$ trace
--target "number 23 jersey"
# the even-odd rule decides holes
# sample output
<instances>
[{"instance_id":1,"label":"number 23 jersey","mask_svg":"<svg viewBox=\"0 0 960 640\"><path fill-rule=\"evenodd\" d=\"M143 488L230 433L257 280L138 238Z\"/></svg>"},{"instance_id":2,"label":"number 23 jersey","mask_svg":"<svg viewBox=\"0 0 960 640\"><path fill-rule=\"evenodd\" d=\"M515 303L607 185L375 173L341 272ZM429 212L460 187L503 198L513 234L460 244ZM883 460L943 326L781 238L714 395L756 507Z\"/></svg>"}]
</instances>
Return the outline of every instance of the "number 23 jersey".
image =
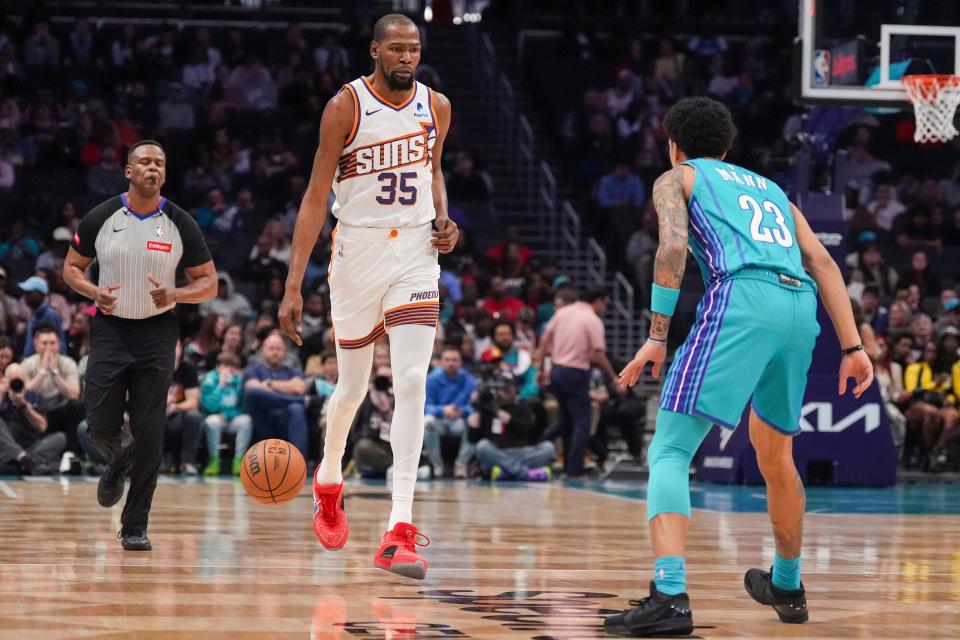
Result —
<instances>
[{"instance_id":1,"label":"number 23 jersey","mask_svg":"<svg viewBox=\"0 0 960 640\"><path fill-rule=\"evenodd\" d=\"M747 169L719 160L699 158L682 163L695 168L696 176L692 192L688 201L689 225L688 241L692 252L698 262L707 285L713 284L745 268L766 269L816 286L803 267L801 251L796 238L796 226L789 199L776 183Z\"/></svg>"},{"instance_id":2,"label":"number 23 jersey","mask_svg":"<svg viewBox=\"0 0 960 640\"><path fill-rule=\"evenodd\" d=\"M415 82L409 98L401 105L393 105L375 91L370 80L361 77L344 86L353 94L355 109L353 126L340 157L333 184L336 199L331 211L338 220L351 226L389 228L415 227L430 223L435 217L432 195L433 149L437 136L437 123L433 91L420 82Z\"/></svg>"}]
</instances>

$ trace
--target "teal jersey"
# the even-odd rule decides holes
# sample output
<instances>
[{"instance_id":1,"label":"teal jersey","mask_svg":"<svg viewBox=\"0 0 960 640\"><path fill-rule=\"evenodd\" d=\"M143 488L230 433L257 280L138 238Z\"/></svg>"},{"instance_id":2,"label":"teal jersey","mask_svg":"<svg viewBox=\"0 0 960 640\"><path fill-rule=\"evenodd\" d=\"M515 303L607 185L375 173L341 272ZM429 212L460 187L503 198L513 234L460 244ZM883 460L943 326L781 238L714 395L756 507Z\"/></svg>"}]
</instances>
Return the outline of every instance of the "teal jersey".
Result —
<instances>
[{"instance_id":1,"label":"teal jersey","mask_svg":"<svg viewBox=\"0 0 960 640\"><path fill-rule=\"evenodd\" d=\"M689 219L688 241L708 287L745 268L766 269L816 286L803 267L801 252L797 242L795 221L790 202L783 190L774 182L738 166L714 159L699 158L683 163L695 169L696 177L688 203Z\"/></svg>"}]
</instances>

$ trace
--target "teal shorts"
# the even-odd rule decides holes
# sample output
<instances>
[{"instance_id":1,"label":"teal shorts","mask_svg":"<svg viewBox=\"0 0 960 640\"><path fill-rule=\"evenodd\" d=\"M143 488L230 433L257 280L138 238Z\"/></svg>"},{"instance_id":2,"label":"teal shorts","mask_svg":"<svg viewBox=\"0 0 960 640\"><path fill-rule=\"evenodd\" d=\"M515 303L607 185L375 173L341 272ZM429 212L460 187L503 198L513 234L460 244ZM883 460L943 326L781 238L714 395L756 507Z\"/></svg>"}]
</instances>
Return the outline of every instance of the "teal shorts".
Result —
<instances>
[{"instance_id":1,"label":"teal shorts","mask_svg":"<svg viewBox=\"0 0 960 640\"><path fill-rule=\"evenodd\" d=\"M752 397L752 408L763 421L784 434L793 435L800 433L799 420L814 344L821 330L816 318L817 296L812 284L792 279L784 279L773 271L744 269L710 286L698 306L696 322L686 340L676 354L668 372L661 397L660 408L708 419L728 429L736 428L745 407Z\"/></svg>"}]
</instances>

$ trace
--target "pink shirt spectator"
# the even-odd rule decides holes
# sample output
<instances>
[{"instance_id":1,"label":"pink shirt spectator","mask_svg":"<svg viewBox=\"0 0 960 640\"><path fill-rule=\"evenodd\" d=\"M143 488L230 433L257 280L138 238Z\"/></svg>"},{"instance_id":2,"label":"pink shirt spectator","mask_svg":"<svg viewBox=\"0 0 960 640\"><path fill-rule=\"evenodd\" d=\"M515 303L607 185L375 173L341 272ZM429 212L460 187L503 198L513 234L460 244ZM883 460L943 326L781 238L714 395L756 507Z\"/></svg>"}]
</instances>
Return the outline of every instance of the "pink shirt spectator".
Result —
<instances>
[{"instance_id":1,"label":"pink shirt spectator","mask_svg":"<svg viewBox=\"0 0 960 640\"><path fill-rule=\"evenodd\" d=\"M551 355L552 364L584 370L590 370L593 355L596 350L606 350L604 325L591 306L584 302L576 302L559 308L547 325L543 339L552 339Z\"/></svg>"}]
</instances>

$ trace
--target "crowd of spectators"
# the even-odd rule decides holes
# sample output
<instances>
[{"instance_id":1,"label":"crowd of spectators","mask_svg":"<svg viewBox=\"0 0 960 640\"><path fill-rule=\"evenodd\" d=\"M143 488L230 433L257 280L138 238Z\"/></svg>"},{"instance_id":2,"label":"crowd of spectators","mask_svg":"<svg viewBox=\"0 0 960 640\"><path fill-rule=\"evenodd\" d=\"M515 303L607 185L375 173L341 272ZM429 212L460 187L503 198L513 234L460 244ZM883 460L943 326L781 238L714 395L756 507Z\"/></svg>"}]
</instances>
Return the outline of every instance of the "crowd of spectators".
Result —
<instances>
[{"instance_id":1,"label":"crowd of spectators","mask_svg":"<svg viewBox=\"0 0 960 640\"><path fill-rule=\"evenodd\" d=\"M822 148L830 155L843 150L848 160L844 218L848 222L846 271L850 297L861 314L864 339L880 373L881 385L905 466L933 470L960 467L960 413L960 355L957 348L960 329L960 301L957 296L960 274L960 168L955 145L914 145L912 113L879 114L856 108L815 108L806 119L791 100L789 52L773 37L637 37L625 41L623 49L606 50L589 38L578 38L571 59L588 60L594 71L583 84L578 105L567 112L555 133L562 159L561 171L574 184L586 225L606 249L610 265L623 271L642 292L648 292L658 240L656 213L648 195L656 177L669 167L661 118L677 99L691 95L710 95L725 103L733 114L739 133L727 160L756 169L789 189L791 180L786 161L800 131L812 135L815 163ZM687 271L698 270L691 260Z\"/></svg>"},{"instance_id":2,"label":"crowd of spectators","mask_svg":"<svg viewBox=\"0 0 960 640\"><path fill-rule=\"evenodd\" d=\"M158 139L166 148L168 175L163 194L190 211L204 231L218 269L218 296L205 304L177 306L181 332L174 381L169 391L163 472L194 474L238 473L241 456L251 441L279 436L294 443L314 465L321 458L326 403L337 384L337 358L332 340L326 280L332 217L321 234L304 277L303 346L299 348L278 333L276 316L290 257L291 234L312 163L322 107L342 84L369 70L370 24L342 35L290 26L285 29L202 28L101 23L81 19L0 24L0 209L0 373L0 470L29 473L98 471L103 461L89 442L81 397L95 307L63 284L63 260L80 218L94 205L127 189L122 166L129 143L142 138ZM461 245L441 260L441 317L428 393L423 474L544 480L560 454L545 436L557 409L538 382L537 340L553 313L558 289L570 300L570 282L551 261L539 257L509 228L496 246L476 246L468 219L461 219ZM365 477L390 475L389 431L393 408L389 349L385 341L376 346L368 396L358 413L345 461ZM455 121L444 149L452 216L461 202L484 201L493 185L477 172L472 152L462 146ZM601 464L607 454L605 433L615 424L638 444L643 402L598 393L594 384L594 440L589 459ZM429 40L426 36L423 73L429 75ZM633 410L619 411L607 405L632 402Z\"/></svg>"}]
</instances>

